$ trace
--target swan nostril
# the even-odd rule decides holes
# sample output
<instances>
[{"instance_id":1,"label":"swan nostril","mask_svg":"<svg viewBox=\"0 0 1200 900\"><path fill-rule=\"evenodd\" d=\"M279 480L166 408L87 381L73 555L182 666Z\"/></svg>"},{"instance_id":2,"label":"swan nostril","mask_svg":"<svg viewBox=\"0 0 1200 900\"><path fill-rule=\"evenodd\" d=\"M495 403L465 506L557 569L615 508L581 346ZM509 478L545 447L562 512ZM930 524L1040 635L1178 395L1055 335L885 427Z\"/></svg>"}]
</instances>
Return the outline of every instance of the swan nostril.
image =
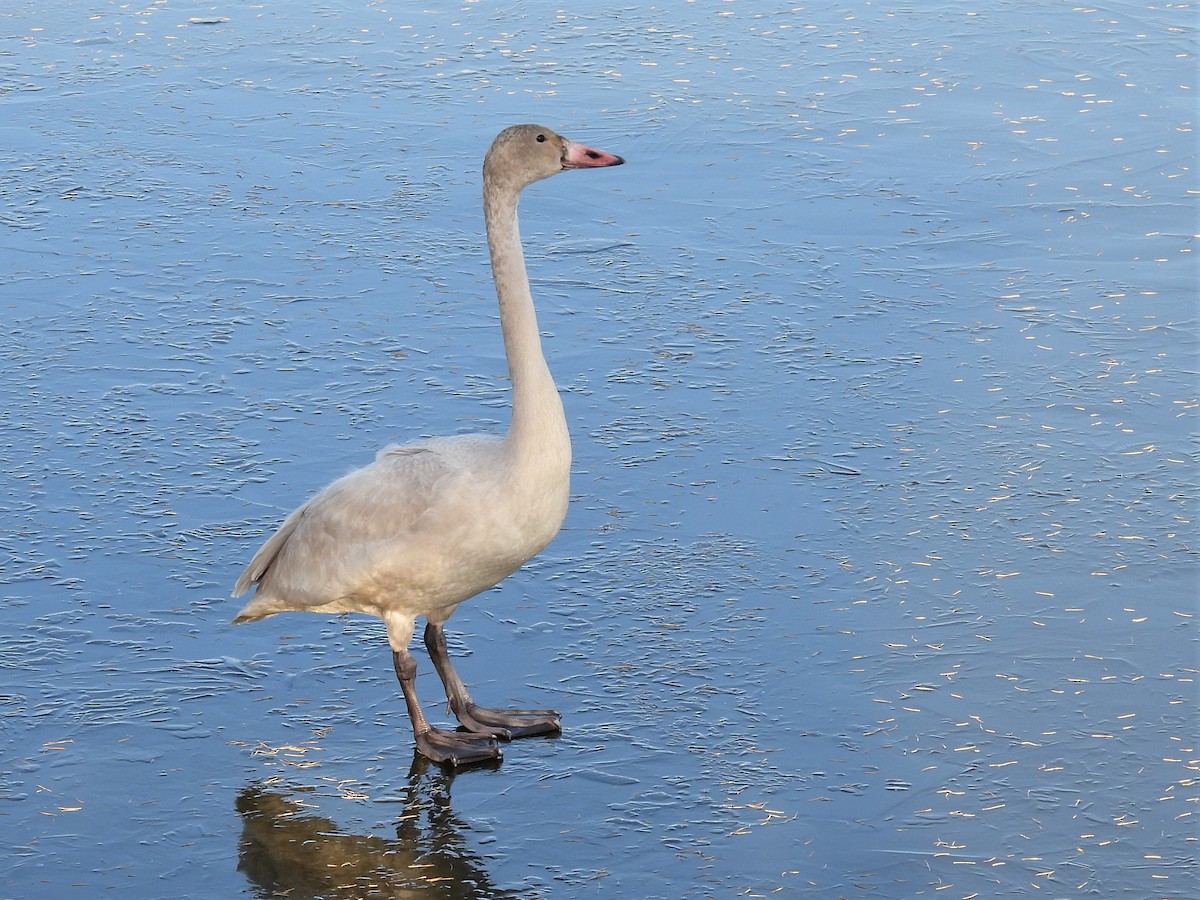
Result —
<instances>
[{"instance_id":1,"label":"swan nostril","mask_svg":"<svg viewBox=\"0 0 1200 900\"><path fill-rule=\"evenodd\" d=\"M591 159L599 159L601 155L597 152L589 149L586 153L586 156Z\"/></svg>"}]
</instances>

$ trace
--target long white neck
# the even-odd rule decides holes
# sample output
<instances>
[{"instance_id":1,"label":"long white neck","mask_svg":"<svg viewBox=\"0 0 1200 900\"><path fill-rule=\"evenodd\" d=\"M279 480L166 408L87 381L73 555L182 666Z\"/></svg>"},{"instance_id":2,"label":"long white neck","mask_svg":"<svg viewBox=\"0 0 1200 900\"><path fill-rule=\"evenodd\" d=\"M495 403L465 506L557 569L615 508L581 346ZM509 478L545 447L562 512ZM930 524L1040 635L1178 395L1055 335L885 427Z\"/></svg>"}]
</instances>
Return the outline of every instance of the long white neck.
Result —
<instances>
[{"instance_id":1,"label":"long white neck","mask_svg":"<svg viewBox=\"0 0 1200 900\"><path fill-rule=\"evenodd\" d=\"M484 201L485 224L512 390L512 421L504 442L519 456L525 459L552 457L569 461L570 446L563 406L542 352L537 321L520 239L517 209L519 192L501 181L489 183L485 178Z\"/></svg>"}]
</instances>

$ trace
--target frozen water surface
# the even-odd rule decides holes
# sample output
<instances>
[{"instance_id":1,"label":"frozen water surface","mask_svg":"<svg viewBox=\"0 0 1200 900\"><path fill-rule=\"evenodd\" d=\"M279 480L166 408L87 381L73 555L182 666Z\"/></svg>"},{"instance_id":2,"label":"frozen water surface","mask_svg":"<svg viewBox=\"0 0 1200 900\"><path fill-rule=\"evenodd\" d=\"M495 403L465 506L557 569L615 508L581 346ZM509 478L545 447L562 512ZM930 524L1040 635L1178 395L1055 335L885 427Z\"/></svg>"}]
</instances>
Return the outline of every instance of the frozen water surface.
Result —
<instances>
[{"instance_id":1,"label":"frozen water surface","mask_svg":"<svg viewBox=\"0 0 1200 900\"><path fill-rule=\"evenodd\" d=\"M647 5L99 2L15 2L0 11L0 299L3 629L0 897L67 897L1189 897L1197 895L1196 344L1195 10L1183 3L779 4L769 0ZM630 159L623 169L562 176L527 193L522 220L546 344L576 438L575 498L564 534L532 566L462 609L450 625L464 675L482 700L561 707L564 736L510 744L501 767L453 776L416 764L380 622L293 615L234 629L228 588L263 537L307 494L396 438L503 427L508 395L478 211L480 155L501 126L532 119ZM420 686L432 717L445 721L438 682L424 658Z\"/></svg>"}]
</instances>

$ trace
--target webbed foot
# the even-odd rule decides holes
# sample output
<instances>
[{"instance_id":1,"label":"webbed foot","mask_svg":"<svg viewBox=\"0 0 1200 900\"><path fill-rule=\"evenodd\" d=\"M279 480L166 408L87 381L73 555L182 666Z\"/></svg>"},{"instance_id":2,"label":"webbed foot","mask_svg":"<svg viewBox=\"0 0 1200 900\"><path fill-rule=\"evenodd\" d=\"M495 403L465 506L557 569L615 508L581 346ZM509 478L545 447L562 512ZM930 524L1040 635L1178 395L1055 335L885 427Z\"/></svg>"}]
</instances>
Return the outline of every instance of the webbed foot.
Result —
<instances>
[{"instance_id":1,"label":"webbed foot","mask_svg":"<svg viewBox=\"0 0 1200 900\"><path fill-rule=\"evenodd\" d=\"M469 701L454 712L467 733L489 734L502 741L534 736L549 736L561 734L561 715L555 710L535 710L495 709L483 707Z\"/></svg>"},{"instance_id":2,"label":"webbed foot","mask_svg":"<svg viewBox=\"0 0 1200 900\"><path fill-rule=\"evenodd\" d=\"M452 732L432 728L415 736L417 750L420 754L436 763L457 767L496 762L502 760L502 753L494 737L488 733Z\"/></svg>"}]
</instances>

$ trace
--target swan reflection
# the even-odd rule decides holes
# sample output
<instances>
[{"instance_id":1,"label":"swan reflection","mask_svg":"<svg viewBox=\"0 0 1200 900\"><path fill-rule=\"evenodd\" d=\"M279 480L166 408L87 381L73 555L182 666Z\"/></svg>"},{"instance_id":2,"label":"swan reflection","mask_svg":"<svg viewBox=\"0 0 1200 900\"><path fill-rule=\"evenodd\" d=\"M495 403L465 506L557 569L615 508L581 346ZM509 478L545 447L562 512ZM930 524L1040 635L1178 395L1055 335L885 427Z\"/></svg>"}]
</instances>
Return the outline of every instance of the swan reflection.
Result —
<instances>
[{"instance_id":1,"label":"swan reflection","mask_svg":"<svg viewBox=\"0 0 1200 900\"><path fill-rule=\"evenodd\" d=\"M251 785L237 797L236 809L244 824L239 846L239 867L260 897L286 897L295 900L323 898L444 898L448 900L481 900L485 898L517 898L518 893L494 889L484 861L464 836L468 828L452 811L449 790L453 777L417 755L403 796L403 811L396 824L396 838L344 833L334 822L317 814L302 795L314 789L267 782Z\"/></svg>"}]
</instances>

